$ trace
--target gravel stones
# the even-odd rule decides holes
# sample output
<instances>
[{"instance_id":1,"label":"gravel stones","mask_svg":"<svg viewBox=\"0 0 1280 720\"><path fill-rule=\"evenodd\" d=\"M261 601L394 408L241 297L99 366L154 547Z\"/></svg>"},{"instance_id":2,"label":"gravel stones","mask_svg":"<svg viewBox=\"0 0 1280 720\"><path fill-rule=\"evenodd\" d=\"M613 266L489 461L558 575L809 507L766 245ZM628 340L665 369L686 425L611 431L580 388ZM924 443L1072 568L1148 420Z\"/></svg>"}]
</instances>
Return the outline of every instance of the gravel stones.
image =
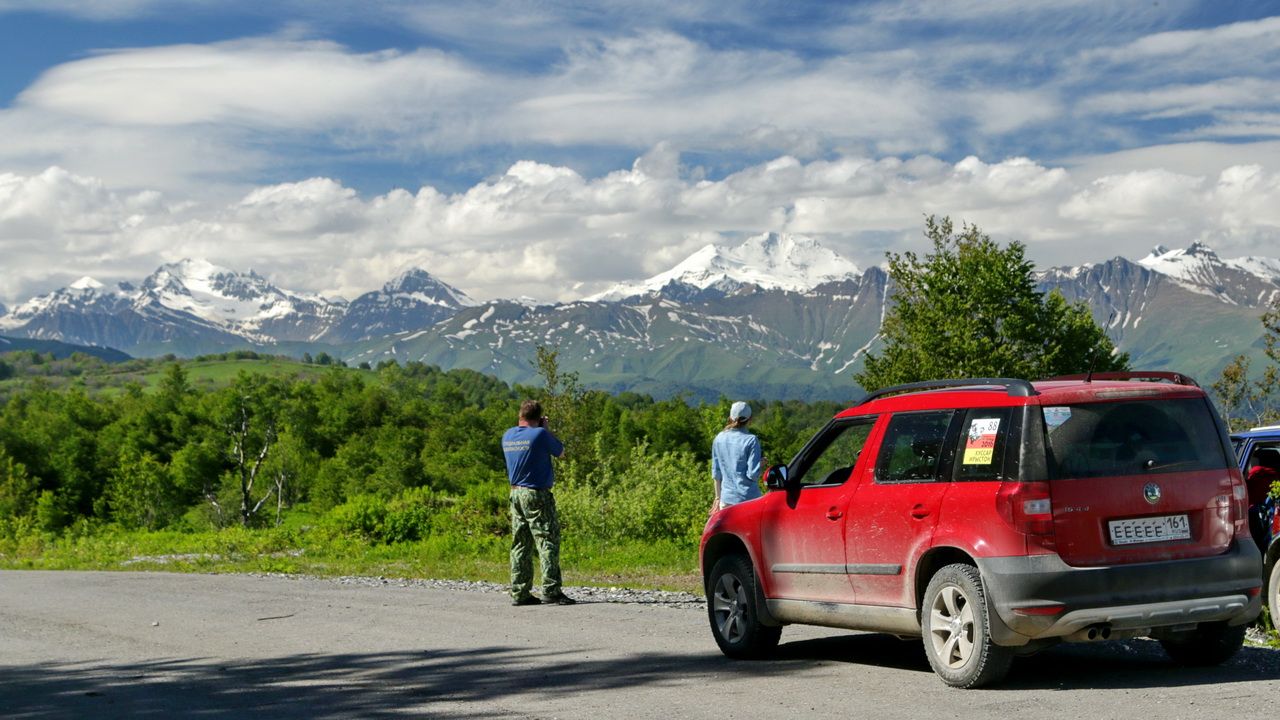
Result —
<instances>
[{"instance_id":1,"label":"gravel stones","mask_svg":"<svg viewBox=\"0 0 1280 720\"><path fill-rule=\"evenodd\" d=\"M599 603L636 604L705 610L705 599L700 596L684 592L613 587L575 587L565 586L564 592L580 602ZM345 585L370 586L390 586L508 594L509 587L503 584L479 581L349 576L328 577L275 573L249 573L255 577L315 580Z\"/></svg>"}]
</instances>

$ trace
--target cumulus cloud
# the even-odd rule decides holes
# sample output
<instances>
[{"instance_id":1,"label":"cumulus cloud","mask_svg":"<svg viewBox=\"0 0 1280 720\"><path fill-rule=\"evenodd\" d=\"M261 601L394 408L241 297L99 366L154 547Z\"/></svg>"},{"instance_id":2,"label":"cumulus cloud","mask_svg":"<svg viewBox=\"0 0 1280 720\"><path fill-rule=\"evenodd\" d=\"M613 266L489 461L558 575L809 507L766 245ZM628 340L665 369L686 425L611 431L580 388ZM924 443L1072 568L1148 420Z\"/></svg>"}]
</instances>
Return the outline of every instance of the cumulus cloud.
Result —
<instances>
[{"instance_id":1,"label":"cumulus cloud","mask_svg":"<svg viewBox=\"0 0 1280 720\"><path fill-rule=\"evenodd\" d=\"M0 115L0 132L12 140L0 148L0 166L35 170L52 164L130 184L160 186L189 189L211 180L236 181L287 159L283 148L304 147L320 156L346 150L403 161L502 145L627 147L638 150L666 142L707 151L783 152L809 158L839 147L863 147L879 153L939 152L952 143L942 125L958 118L986 133L1011 133L1049 121L1058 114L1058 99L1045 90L991 90L978 102L880 58L847 56L813 57L789 50L713 48L672 32L655 30L632 35L595 37L565 47L560 61L533 73L481 66L462 56L437 50L357 52L332 42L274 37L216 43L116 50L60 65L45 72Z\"/></svg>"},{"instance_id":2,"label":"cumulus cloud","mask_svg":"<svg viewBox=\"0 0 1280 720\"><path fill-rule=\"evenodd\" d=\"M1273 51L1280 18L1256 20L1203 29L1166 31L1163 27L1196 10L1187 0L1148 6L1070 2L896 0L794 13L781 4L689 2L636 7L631 3L499 3L495 8L453 3L370 2L360 12L361 27L395 25L420 34L420 45L374 51L353 50L322 35L353 19L348 8L287 0L281 12L306 22L269 37L103 51L46 70L0 114L0 169L35 173L53 164L125 187L158 187L184 193L224 193L264 177L285 178L302 154L307 175L348 154L409 167L444 157L483 173L501 171L470 154L496 148L501 158L546 159L544 149L609 148L617 158L666 142L680 149L724 155L724 164L783 153L807 160L836 154L1054 157L1041 150L1110 151L1171 117L1180 121L1157 130L1165 139L1258 137L1273 134L1280 60ZM0 11L40 9L92 18L142 16L158 11L152 0L110 0L106 2L0 0ZM911 30L921 17L946 25L946 32L924 34ZM271 15L248 3L231 3L234 13ZM503 57L501 47L524 52L518 62ZM215 7L204 0L184 0L187 8ZM698 30L709 23L722 29L712 35Z\"/></svg>"},{"instance_id":3,"label":"cumulus cloud","mask_svg":"<svg viewBox=\"0 0 1280 720\"><path fill-rule=\"evenodd\" d=\"M279 5L229 4L249 17L304 17L273 36L99 51L45 70L0 113L0 299L11 301L89 273L106 279L137 278L163 262L191 256L267 273L284 286L348 295L373 288L409 265L420 265L477 297L524 295L564 300L666 269L702 244L769 230L811 233L865 267L882 261L884 249L921 248L921 216L933 212L971 221L1002 238L1025 240L1040 264L1073 263L1205 238L1226 254L1265 251L1275 239L1280 141L1256 141L1280 135L1280 18L1187 30L1203 7L1186 0L1149 4L1008 0L889 0L795 11L790 3L721 2L476 4L372 1L358 8L284 0ZM43 12L117 21L159 13L158 0L0 0L0 11ZM445 178L431 186L368 193L357 190L384 165L400 176ZM400 48L354 49L331 38L375 33L394 23ZM205 0L178 0L196 14L223 7ZM360 32L333 32L350 21Z\"/></svg>"},{"instance_id":4,"label":"cumulus cloud","mask_svg":"<svg viewBox=\"0 0 1280 720\"><path fill-rule=\"evenodd\" d=\"M884 237L894 238L893 250L926 249L920 232L923 214L936 213L975 223L1001 240L1023 240L1040 266L1145 254L1149 245L1208 240L1227 257L1257 252L1280 237L1280 173L1258 164L1233 165L1210 177L1150 168L1088 177L1019 157L993 163L971 156L953 164L928 155L908 159L851 156L807 161L784 155L711 181L685 165L669 147L661 146L636 160L631 168L592 178L562 166L520 160L503 173L450 195L431 187L366 197L328 177L260 187L225 205L174 204L155 192L124 193L56 168L34 175L0 174L0 243L7 259L0 294L8 303L87 274L107 280L140 278L163 262L197 256L238 269L256 268L287 288L350 296L375 288L408 266L420 266L478 298L529 296L546 300L569 300L595 292L616 281L638 279L665 270L707 242L733 242L746 235L768 230L808 233L864 266L883 262Z\"/></svg>"}]
</instances>

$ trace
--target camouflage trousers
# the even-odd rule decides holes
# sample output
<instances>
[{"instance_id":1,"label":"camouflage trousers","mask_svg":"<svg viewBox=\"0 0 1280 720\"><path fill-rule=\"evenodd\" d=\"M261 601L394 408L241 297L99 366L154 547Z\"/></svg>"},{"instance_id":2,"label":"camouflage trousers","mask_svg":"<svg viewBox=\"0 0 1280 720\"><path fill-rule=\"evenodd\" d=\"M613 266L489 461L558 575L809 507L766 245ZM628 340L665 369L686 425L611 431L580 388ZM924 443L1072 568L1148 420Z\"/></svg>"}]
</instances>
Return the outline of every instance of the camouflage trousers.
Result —
<instances>
[{"instance_id":1,"label":"camouflage trousers","mask_svg":"<svg viewBox=\"0 0 1280 720\"><path fill-rule=\"evenodd\" d=\"M559 558L560 544L560 527L557 517L554 497L551 490L538 490L520 487L511 487L510 508L512 527L512 546L510 554L511 592L513 599L519 600L530 596L533 576L532 559L535 547L540 561L543 598L554 597L561 593L561 574Z\"/></svg>"}]
</instances>

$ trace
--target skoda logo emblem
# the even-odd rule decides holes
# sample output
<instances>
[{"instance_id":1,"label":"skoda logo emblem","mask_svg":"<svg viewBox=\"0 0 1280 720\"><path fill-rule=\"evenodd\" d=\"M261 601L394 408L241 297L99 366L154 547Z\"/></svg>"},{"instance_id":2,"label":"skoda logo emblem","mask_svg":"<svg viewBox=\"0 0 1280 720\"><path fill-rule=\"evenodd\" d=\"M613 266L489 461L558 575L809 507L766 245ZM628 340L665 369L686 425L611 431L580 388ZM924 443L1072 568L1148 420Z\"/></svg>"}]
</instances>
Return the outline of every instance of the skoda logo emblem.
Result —
<instances>
[{"instance_id":1,"label":"skoda logo emblem","mask_svg":"<svg viewBox=\"0 0 1280 720\"><path fill-rule=\"evenodd\" d=\"M1159 485L1155 483L1147 483L1143 489L1143 495L1147 502L1154 505L1158 503L1161 498L1161 489Z\"/></svg>"}]
</instances>

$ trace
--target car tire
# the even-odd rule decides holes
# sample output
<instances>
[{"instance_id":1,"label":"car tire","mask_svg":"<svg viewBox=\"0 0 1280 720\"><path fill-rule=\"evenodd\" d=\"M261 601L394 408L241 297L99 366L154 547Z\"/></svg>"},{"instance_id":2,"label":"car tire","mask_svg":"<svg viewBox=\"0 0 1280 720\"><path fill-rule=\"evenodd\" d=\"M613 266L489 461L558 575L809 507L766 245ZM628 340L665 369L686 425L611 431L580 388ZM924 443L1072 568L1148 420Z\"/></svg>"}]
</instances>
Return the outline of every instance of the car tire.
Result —
<instances>
[{"instance_id":1,"label":"car tire","mask_svg":"<svg viewBox=\"0 0 1280 720\"><path fill-rule=\"evenodd\" d=\"M1277 623L1280 622L1280 557L1272 562L1268 583L1266 599L1273 627L1278 627Z\"/></svg>"},{"instance_id":2,"label":"car tire","mask_svg":"<svg viewBox=\"0 0 1280 720\"><path fill-rule=\"evenodd\" d=\"M739 554L725 556L716 562L708 579L707 590L708 615L713 635L722 652L728 657L738 659L759 659L767 656L778 645L782 627L766 626L760 623L757 602L756 578L748 558Z\"/></svg>"},{"instance_id":3,"label":"car tire","mask_svg":"<svg viewBox=\"0 0 1280 720\"><path fill-rule=\"evenodd\" d=\"M1223 622L1201 624L1196 630L1162 639L1160 642L1166 653L1175 663L1187 666L1209 666L1221 664L1236 654L1244 644L1247 625L1230 626Z\"/></svg>"},{"instance_id":4,"label":"car tire","mask_svg":"<svg viewBox=\"0 0 1280 720\"><path fill-rule=\"evenodd\" d=\"M994 644L989 629L989 609L979 571L971 565L953 564L941 568L931 579L925 592L921 610L921 621L925 653L933 670L947 685L958 688L975 688L998 682L1008 674L1015 652L1011 649Z\"/></svg>"}]
</instances>

